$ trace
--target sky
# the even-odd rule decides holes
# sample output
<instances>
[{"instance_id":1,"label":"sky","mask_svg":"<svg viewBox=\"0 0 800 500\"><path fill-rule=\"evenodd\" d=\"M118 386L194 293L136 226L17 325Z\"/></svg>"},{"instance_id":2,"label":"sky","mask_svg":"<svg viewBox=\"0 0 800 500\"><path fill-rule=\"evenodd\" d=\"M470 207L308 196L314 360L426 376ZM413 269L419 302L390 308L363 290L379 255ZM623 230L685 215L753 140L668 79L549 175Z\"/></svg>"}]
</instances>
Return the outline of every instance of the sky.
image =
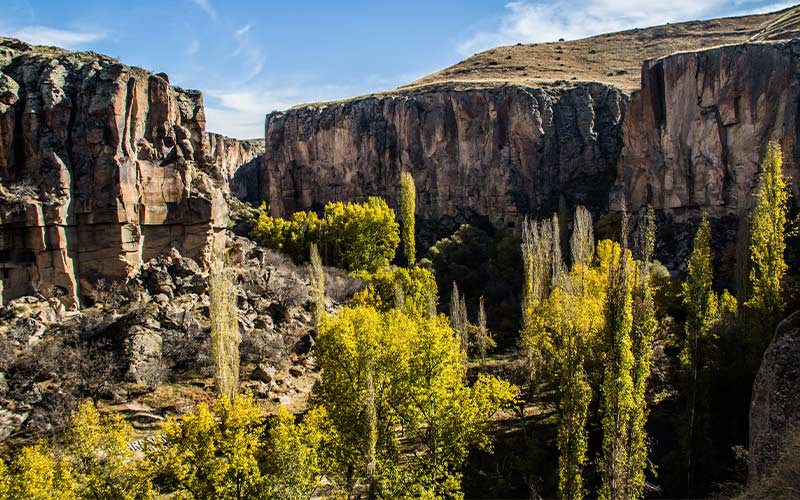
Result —
<instances>
[{"instance_id":1,"label":"sky","mask_svg":"<svg viewBox=\"0 0 800 500\"><path fill-rule=\"evenodd\" d=\"M459 0L352 1L202 0L43 0L39 1L3 0L0 10L0 34L39 44L104 53L129 64L168 74L173 85L200 90L204 93L208 130L239 138L263 137L264 114L303 103L333 100L395 88L453 64L477 52L500 45L573 39L611 31L689 20L772 11L791 6L792 2L744 0L654 0L647 2L628 0L550 0L528 1Z\"/></svg>"}]
</instances>

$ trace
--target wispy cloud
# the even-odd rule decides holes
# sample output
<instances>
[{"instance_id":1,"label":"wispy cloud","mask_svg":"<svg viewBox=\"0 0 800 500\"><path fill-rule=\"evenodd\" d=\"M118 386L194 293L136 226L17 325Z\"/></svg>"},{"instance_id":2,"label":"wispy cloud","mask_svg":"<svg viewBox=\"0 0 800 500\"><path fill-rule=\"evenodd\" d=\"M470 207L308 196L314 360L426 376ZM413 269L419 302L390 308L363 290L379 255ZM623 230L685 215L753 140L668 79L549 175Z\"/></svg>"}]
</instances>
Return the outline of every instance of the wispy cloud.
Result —
<instances>
[{"instance_id":1,"label":"wispy cloud","mask_svg":"<svg viewBox=\"0 0 800 500\"><path fill-rule=\"evenodd\" d=\"M766 7L752 0L708 0L700 2L693 0L655 0L644 2L637 0L557 0L547 3L516 1L505 5L506 11L500 18L495 29L476 33L458 45L458 50L463 56L500 45L552 41L562 38L577 39L597 34L686 20L713 17L722 11L739 14L758 11L777 10L790 4L776 4Z\"/></svg>"},{"instance_id":2,"label":"wispy cloud","mask_svg":"<svg viewBox=\"0 0 800 500\"><path fill-rule=\"evenodd\" d=\"M105 38L106 34L101 32L85 31L77 31L61 29L37 25L31 25L22 27L10 31L7 35L13 38L17 38L32 44L56 46L71 49L77 49L81 48L87 44Z\"/></svg>"},{"instance_id":3,"label":"wispy cloud","mask_svg":"<svg viewBox=\"0 0 800 500\"><path fill-rule=\"evenodd\" d=\"M218 19L218 15L216 11L208 0L192 0L194 4L206 13L211 19L216 20Z\"/></svg>"}]
</instances>

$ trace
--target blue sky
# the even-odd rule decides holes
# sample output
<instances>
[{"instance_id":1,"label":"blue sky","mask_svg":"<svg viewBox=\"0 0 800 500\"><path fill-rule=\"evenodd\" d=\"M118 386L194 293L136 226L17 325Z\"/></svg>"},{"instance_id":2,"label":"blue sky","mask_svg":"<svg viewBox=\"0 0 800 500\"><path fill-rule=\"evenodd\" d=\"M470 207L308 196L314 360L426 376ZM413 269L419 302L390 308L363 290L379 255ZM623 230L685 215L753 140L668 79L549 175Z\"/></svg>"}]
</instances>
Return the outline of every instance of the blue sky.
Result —
<instances>
[{"instance_id":1,"label":"blue sky","mask_svg":"<svg viewBox=\"0 0 800 500\"><path fill-rule=\"evenodd\" d=\"M4 0L0 13L0 35L16 37L34 43L101 52L152 71L169 73L172 84L204 91L209 130L241 138L263 136L264 113L301 103L335 99L394 88L454 63L474 53L497 45L579 38L593 34L678 21L775 10L792 5L784 2L741 0L656 0L645 2L630 0L577 0L499 1L488 0L324 1L298 0L290 2L271 0L252 1L192 0L131 1L97 0Z\"/></svg>"}]
</instances>

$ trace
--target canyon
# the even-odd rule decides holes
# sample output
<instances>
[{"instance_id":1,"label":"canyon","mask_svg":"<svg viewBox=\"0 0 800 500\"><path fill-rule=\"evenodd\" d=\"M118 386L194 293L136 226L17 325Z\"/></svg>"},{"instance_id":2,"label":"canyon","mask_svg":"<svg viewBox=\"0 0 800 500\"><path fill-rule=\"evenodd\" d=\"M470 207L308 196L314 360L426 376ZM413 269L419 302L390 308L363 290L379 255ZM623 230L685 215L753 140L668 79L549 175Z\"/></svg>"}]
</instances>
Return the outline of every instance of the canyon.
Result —
<instances>
[{"instance_id":1,"label":"canyon","mask_svg":"<svg viewBox=\"0 0 800 500\"><path fill-rule=\"evenodd\" d=\"M171 86L165 74L155 75L94 53L74 53L4 38L0 44L0 172L0 267L3 301L53 286L76 305L98 278L122 279L150 259L174 249L200 261L228 223L227 196L269 206L273 215L286 216L296 210L319 209L330 200L361 200L377 194L396 207L400 172L411 172L420 194L417 206L419 242L426 247L464 223L517 227L525 216L545 216L563 206L586 205L597 219L610 212L653 205L663 224L689 224L704 212L728 223L749 207L761 157L769 139L783 145L786 175L797 179L798 62L800 43L795 41L798 7L773 14L669 25L565 42L499 47L394 91L335 102L307 104L266 116L265 141L241 141L206 132L202 94ZM636 72L617 63L634 50L648 58ZM568 80L562 67L586 59Z\"/></svg>"}]
</instances>

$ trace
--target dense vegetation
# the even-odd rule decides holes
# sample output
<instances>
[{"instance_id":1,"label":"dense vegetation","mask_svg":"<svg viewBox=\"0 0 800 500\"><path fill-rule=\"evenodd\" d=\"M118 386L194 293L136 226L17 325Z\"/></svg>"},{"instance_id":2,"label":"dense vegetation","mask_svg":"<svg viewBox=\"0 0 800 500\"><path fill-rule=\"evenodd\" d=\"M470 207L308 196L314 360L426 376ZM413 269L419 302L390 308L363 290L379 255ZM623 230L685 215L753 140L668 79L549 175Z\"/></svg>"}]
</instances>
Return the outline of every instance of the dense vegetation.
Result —
<instances>
[{"instance_id":1,"label":"dense vegetation","mask_svg":"<svg viewBox=\"0 0 800 500\"><path fill-rule=\"evenodd\" d=\"M423 259L416 259L414 179L404 173L400 186L400 225L383 199L371 198L363 204L329 203L321 214L300 211L287 220L260 214L251 235L264 245L285 252L298 262L309 262L310 302L317 334L313 353L323 371L306 414L295 417L282 408L270 417L238 389L240 339L237 321L236 274L221 257L213 262L209 281L212 355L218 400L178 419L170 419L142 453L130 451L133 429L118 416L102 416L90 401L79 405L63 438L25 447L7 464L0 462L0 499L145 499L171 493L171 498L222 499L264 498L305 499L312 497L390 499L459 499L465 496L557 495L561 498L635 499L662 495L694 497L737 493L742 486L732 474L746 442L750 389L763 352L787 305L787 237L791 236L788 191L781 172L781 148L770 142L758 182L752 213L746 219L747 249L737 252L736 273L743 277L735 294L715 287L714 227L706 216L698 223L684 281L676 281L654 258L657 243L655 213L648 207L630 217L625 212L602 228L614 238L595 241L593 216L580 205L570 214L563 205L551 218L525 222L520 235L509 229L489 231L466 225L434 245ZM345 304L329 308L323 263L343 267L366 284ZM497 459L489 461L495 435L504 443ZM402 239L405 266L391 265ZM451 297L441 308L439 296Z\"/></svg>"}]
</instances>

